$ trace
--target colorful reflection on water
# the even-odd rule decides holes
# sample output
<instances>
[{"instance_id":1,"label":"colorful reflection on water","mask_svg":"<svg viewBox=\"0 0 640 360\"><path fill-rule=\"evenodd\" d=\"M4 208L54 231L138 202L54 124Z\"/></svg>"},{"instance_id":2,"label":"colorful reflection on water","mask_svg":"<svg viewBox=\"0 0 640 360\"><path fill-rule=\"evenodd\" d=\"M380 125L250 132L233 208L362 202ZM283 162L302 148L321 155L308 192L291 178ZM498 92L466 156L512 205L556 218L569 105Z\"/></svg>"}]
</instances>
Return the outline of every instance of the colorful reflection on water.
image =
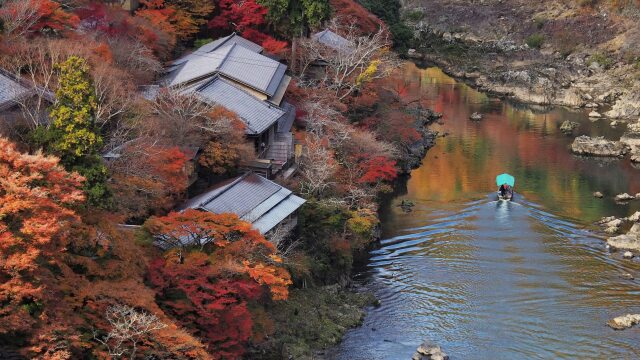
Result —
<instances>
[{"instance_id":1,"label":"colorful reflection on water","mask_svg":"<svg viewBox=\"0 0 640 360\"><path fill-rule=\"evenodd\" d=\"M591 122L584 112L576 112L561 108L555 108L550 111L539 111L494 99L452 79L437 68L420 69L411 64L398 77L410 90L412 96L418 96L429 106L444 115L444 124L433 128L449 135L438 140L438 145L428 153L421 168L413 172L408 185L408 192L419 198L440 201L450 201L482 197L495 189L495 176L506 171L517 178L516 190L530 200L537 202L561 215L588 222L610 215L627 216L638 204L618 205L612 199L614 195L624 191L633 194L640 192L640 171L633 168L628 159L605 159L583 158L572 155L568 150L573 138L565 136L559 130L562 121L569 120L581 123L575 133L612 138L619 137L624 128L613 129L606 120ZM469 121L469 116L474 112L480 112L486 117L480 122ZM591 194L596 191L602 191L607 199L595 199Z\"/></svg>"},{"instance_id":2,"label":"colorful reflection on water","mask_svg":"<svg viewBox=\"0 0 640 360\"><path fill-rule=\"evenodd\" d=\"M413 65L408 65L394 80L412 95L444 115L443 124L435 126L441 133L447 133L427 155L422 166L398 189L392 202L381 210L383 222L383 239L358 277L381 301L381 306L370 310L362 327L348 332L343 343L329 353L328 358L343 360L409 359L422 340L429 339L439 344L455 359L639 359L640 327L618 332L606 327L607 320L622 314L640 312L640 281L624 278L627 272L640 279L640 261L622 259L621 253L608 253L601 235L592 228L593 221L604 216L626 216L638 209L640 201L624 205L615 204L612 197L619 192L640 193L640 170L633 168L628 159L600 159L575 157L567 150L572 140L558 130L564 120L580 122L578 133L615 139L624 129L612 129L607 121L590 122L585 113L560 108L544 111L493 99L451 79L436 68L419 69ZM516 176L516 202L495 202L495 175L506 172ZM404 198L416 203L412 212L404 213L397 205ZM469 120L469 115L477 111L486 116L478 123ZM594 191L604 192L606 199L593 198Z\"/></svg>"}]
</instances>

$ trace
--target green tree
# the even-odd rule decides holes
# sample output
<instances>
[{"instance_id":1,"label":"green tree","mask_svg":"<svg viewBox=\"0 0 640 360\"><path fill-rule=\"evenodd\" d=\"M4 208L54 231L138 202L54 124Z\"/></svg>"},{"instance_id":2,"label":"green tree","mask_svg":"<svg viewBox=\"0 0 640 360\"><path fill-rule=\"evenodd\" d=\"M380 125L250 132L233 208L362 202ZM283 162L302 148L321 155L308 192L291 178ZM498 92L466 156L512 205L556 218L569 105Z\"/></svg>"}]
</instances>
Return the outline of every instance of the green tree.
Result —
<instances>
[{"instance_id":1,"label":"green tree","mask_svg":"<svg viewBox=\"0 0 640 360\"><path fill-rule=\"evenodd\" d=\"M96 153L102 144L102 137L97 133L94 121L95 117L96 103L95 91L88 72L89 68L85 59L76 56L72 56L64 62L56 65L59 75L59 85L55 94L56 101L50 111L51 126L53 145L53 150L59 154L67 165L72 165L82 158Z\"/></svg>"},{"instance_id":2,"label":"green tree","mask_svg":"<svg viewBox=\"0 0 640 360\"><path fill-rule=\"evenodd\" d=\"M58 73L58 88L55 94L56 100L50 111L49 115L51 124L49 129L38 128L33 135L37 143L41 144L48 150L61 158L61 161L68 170L77 171L86 178L84 190L90 205L104 207L108 204L109 192L105 184L108 176L107 169L102 163L99 153L103 141L95 124L95 114L97 102L94 89L89 72L89 67L85 59L75 56L71 56L65 61L56 65Z\"/></svg>"},{"instance_id":3,"label":"green tree","mask_svg":"<svg viewBox=\"0 0 640 360\"><path fill-rule=\"evenodd\" d=\"M323 20L327 19L330 15L330 6L328 0L257 0L258 3L264 6L269 10L268 17L270 22L281 32L287 35L299 35L301 31L320 25Z\"/></svg>"}]
</instances>

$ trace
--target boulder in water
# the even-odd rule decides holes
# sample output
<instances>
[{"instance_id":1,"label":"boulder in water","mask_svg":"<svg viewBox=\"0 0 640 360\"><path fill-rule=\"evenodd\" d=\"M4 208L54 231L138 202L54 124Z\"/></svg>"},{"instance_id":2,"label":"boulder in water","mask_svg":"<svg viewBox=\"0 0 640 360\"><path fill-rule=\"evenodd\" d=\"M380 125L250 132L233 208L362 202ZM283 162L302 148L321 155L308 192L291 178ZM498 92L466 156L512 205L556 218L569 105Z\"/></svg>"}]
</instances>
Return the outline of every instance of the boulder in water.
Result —
<instances>
[{"instance_id":1,"label":"boulder in water","mask_svg":"<svg viewBox=\"0 0 640 360\"><path fill-rule=\"evenodd\" d=\"M588 136L578 136L571 145L572 150L575 154L584 155L610 157L620 157L625 155L628 151L628 147L619 141L613 141L607 140L601 137L592 138Z\"/></svg>"},{"instance_id":2,"label":"boulder in water","mask_svg":"<svg viewBox=\"0 0 640 360\"><path fill-rule=\"evenodd\" d=\"M593 112L590 112L588 116L591 118L601 118L602 116L601 114L596 111L591 111Z\"/></svg>"},{"instance_id":3,"label":"boulder in water","mask_svg":"<svg viewBox=\"0 0 640 360\"><path fill-rule=\"evenodd\" d=\"M632 234L628 233L628 234L621 235L609 238L607 241L607 244L614 248L619 249L631 250L640 251L640 240L636 234Z\"/></svg>"},{"instance_id":4,"label":"boulder in water","mask_svg":"<svg viewBox=\"0 0 640 360\"><path fill-rule=\"evenodd\" d=\"M623 193L615 196L615 201L620 202L625 202L630 201L636 199L636 197L631 195L627 193Z\"/></svg>"},{"instance_id":5,"label":"boulder in water","mask_svg":"<svg viewBox=\"0 0 640 360\"><path fill-rule=\"evenodd\" d=\"M628 251L625 251L627 252L624 252L623 257L626 259L631 259L635 256L634 255L632 252Z\"/></svg>"},{"instance_id":6,"label":"boulder in water","mask_svg":"<svg viewBox=\"0 0 640 360\"><path fill-rule=\"evenodd\" d=\"M640 323L640 314L629 314L617 317L609 321L607 325L616 330L623 330L631 327L639 323Z\"/></svg>"},{"instance_id":7,"label":"boulder in water","mask_svg":"<svg viewBox=\"0 0 640 360\"><path fill-rule=\"evenodd\" d=\"M432 342L428 341L424 341L417 349L411 359L414 360L448 360L449 356L443 351L442 351L441 347Z\"/></svg>"},{"instance_id":8,"label":"boulder in water","mask_svg":"<svg viewBox=\"0 0 640 360\"><path fill-rule=\"evenodd\" d=\"M561 132L562 132L567 135L569 135L573 133L574 129L577 129L575 128L579 127L579 123L567 120L563 122L560 128Z\"/></svg>"},{"instance_id":9,"label":"boulder in water","mask_svg":"<svg viewBox=\"0 0 640 360\"><path fill-rule=\"evenodd\" d=\"M640 220L640 211L637 211L632 215L626 218L627 221L635 222L639 222ZM637 196L636 197L637 199Z\"/></svg>"},{"instance_id":10,"label":"boulder in water","mask_svg":"<svg viewBox=\"0 0 640 360\"><path fill-rule=\"evenodd\" d=\"M475 112L470 115L470 119L474 121L479 121L483 119L483 115L477 112Z\"/></svg>"},{"instance_id":11,"label":"boulder in water","mask_svg":"<svg viewBox=\"0 0 640 360\"><path fill-rule=\"evenodd\" d=\"M598 192L594 192L593 195L594 197L599 198L603 198L604 196L602 192L596 191Z\"/></svg>"}]
</instances>

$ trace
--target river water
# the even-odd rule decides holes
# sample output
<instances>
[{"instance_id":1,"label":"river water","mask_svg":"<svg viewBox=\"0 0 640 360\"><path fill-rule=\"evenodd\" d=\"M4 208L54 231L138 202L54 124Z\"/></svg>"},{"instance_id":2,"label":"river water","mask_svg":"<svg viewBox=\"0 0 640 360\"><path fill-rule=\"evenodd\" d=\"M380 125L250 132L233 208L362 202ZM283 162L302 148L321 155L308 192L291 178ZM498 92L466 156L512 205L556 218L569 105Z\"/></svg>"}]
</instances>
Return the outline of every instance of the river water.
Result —
<instances>
[{"instance_id":1,"label":"river water","mask_svg":"<svg viewBox=\"0 0 640 360\"><path fill-rule=\"evenodd\" d=\"M436 68L419 69L412 64L394 78L397 84L444 115L443 124L434 127L449 136L438 139L436 146L428 152L422 167L414 171L405 186L401 185L391 202L382 209L383 239L379 248L371 252L369 263L356 277L381 300L381 306L369 310L363 326L348 332L342 344L330 353L329 358L349 360L409 359L423 339L428 339L440 345L454 359L640 359L640 327L616 332L605 325L610 318L628 313L640 313L640 280L628 280L621 275L628 273L640 278L640 261L623 259L620 253L611 253L605 248L602 234L591 224L602 216L626 216L638 209L638 204L618 205L610 198L619 192L640 193L640 170L633 168L628 160L585 159L571 155L567 148L572 140L558 131L562 120L572 120L581 123L578 134L602 135L613 138L623 130L611 128L607 121L590 122L585 113L558 108L545 112L493 99L451 79ZM513 203L495 202L495 175L506 171L516 177L516 197ZM416 203L412 212L404 213L397 205L404 198ZM474 110L485 114L485 119L476 124L467 118ZM604 192L606 199L596 199L591 194L596 191Z\"/></svg>"}]
</instances>

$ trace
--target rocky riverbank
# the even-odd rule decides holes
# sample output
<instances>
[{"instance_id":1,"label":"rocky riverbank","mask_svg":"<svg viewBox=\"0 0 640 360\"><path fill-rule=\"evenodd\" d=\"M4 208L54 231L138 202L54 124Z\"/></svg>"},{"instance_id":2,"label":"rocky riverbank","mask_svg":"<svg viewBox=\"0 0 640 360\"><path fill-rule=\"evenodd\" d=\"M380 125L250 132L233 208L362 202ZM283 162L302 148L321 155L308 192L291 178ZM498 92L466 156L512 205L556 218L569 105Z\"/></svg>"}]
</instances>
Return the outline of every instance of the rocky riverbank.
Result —
<instances>
[{"instance_id":1,"label":"rocky riverbank","mask_svg":"<svg viewBox=\"0 0 640 360\"><path fill-rule=\"evenodd\" d=\"M408 56L417 61L435 64L450 75L466 82L482 91L528 103L586 108L610 118L635 119L640 115L640 54L630 50L630 44L640 40L640 32L636 27L638 13L630 11L613 16L606 8L586 8L554 1L538 2L515 0L507 4L498 0L449 2L442 0L423 1L405 9L406 17L413 29L417 40L415 48L409 51Z\"/></svg>"},{"instance_id":2,"label":"rocky riverbank","mask_svg":"<svg viewBox=\"0 0 640 360\"><path fill-rule=\"evenodd\" d=\"M438 136L438 132L430 129L429 126L433 123L441 119L443 115L429 109L423 108L418 108L420 109L411 110L416 119L415 126L421 137L419 140L407 146L403 151L403 155L399 165L401 174L409 174L414 169L418 168L421 164L428 150L433 147Z\"/></svg>"}]
</instances>

